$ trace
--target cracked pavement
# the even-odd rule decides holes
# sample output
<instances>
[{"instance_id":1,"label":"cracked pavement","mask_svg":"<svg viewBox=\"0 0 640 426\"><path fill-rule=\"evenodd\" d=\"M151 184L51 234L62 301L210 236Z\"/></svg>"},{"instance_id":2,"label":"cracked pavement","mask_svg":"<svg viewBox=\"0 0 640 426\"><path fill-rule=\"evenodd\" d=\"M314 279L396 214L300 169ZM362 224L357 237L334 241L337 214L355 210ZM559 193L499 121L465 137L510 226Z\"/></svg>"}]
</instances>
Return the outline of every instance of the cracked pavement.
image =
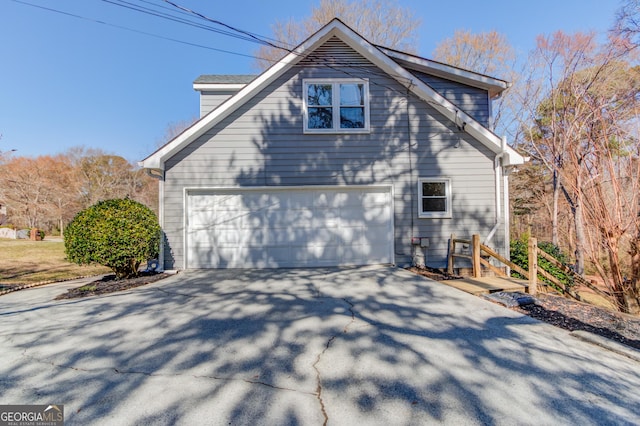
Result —
<instances>
[{"instance_id":1,"label":"cracked pavement","mask_svg":"<svg viewBox=\"0 0 640 426\"><path fill-rule=\"evenodd\" d=\"M79 283L63 283L16 292L0 297L0 404L64 404L66 424L109 424L318 425L367 424L394 425L427 424L636 424L640 414L640 363L573 337L567 332L400 269L376 266L353 268L188 271L144 287L98 297L57 301L52 298Z\"/></svg>"}]
</instances>

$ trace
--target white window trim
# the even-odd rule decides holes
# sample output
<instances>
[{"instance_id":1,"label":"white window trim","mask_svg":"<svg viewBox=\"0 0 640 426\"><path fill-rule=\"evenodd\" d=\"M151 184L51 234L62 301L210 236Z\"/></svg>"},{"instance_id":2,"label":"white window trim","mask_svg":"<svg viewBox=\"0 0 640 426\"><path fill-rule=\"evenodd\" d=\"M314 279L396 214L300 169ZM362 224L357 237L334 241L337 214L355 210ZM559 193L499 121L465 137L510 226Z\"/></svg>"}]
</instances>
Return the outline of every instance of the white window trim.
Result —
<instances>
[{"instance_id":1,"label":"white window trim","mask_svg":"<svg viewBox=\"0 0 640 426\"><path fill-rule=\"evenodd\" d=\"M303 79L303 110L304 134L341 134L364 133L370 133L370 118L369 95L369 83L368 79L349 78L345 79L330 78L322 79ZM308 84L331 84L333 93L333 118L334 128L328 129L312 129L308 128L308 107L307 102L308 96ZM365 123L364 128L351 129L349 128L340 128L340 109L339 84L358 83L364 84L364 115ZM334 95L338 92L338 96Z\"/></svg>"},{"instance_id":2,"label":"white window trim","mask_svg":"<svg viewBox=\"0 0 640 426\"><path fill-rule=\"evenodd\" d=\"M418 218L452 218L452 193L451 178L426 178L418 178ZM445 183L445 190L446 210L443 212L425 212L422 210L423 188L423 183Z\"/></svg>"}]
</instances>

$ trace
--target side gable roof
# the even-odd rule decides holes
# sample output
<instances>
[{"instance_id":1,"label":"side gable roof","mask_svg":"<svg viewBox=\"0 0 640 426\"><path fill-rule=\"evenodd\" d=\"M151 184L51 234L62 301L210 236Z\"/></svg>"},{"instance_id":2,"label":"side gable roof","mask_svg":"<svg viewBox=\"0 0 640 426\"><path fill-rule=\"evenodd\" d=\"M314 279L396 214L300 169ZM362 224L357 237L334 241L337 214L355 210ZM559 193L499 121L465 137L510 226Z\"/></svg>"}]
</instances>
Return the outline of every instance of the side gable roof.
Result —
<instances>
[{"instance_id":1,"label":"side gable roof","mask_svg":"<svg viewBox=\"0 0 640 426\"><path fill-rule=\"evenodd\" d=\"M441 113L496 154L503 154L503 165L515 165L524 163L524 158L511 148L499 137L413 75L406 69L379 48L369 42L336 18L294 49L282 59L250 82L235 95L203 117L179 135L139 163L142 167L152 169L164 169L164 163L183 148L205 133L304 58L305 54L314 50L335 35L357 52L395 79L415 95L429 103Z\"/></svg>"},{"instance_id":2,"label":"side gable roof","mask_svg":"<svg viewBox=\"0 0 640 426\"><path fill-rule=\"evenodd\" d=\"M392 49L377 45L380 50L388 56L394 59L402 66L413 69L471 86L487 90L492 98L499 96L504 90L510 87L510 83L506 81L458 67Z\"/></svg>"}]
</instances>

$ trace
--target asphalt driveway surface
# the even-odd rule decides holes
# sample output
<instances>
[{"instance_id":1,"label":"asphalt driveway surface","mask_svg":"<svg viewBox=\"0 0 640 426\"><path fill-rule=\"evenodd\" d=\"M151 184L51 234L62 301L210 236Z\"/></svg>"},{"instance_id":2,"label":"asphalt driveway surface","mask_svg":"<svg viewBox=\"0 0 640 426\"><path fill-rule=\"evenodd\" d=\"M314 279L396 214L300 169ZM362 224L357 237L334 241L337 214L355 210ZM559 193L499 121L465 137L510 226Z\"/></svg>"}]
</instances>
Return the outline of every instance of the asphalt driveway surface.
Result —
<instances>
[{"instance_id":1,"label":"asphalt driveway surface","mask_svg":"<svg viewBox=\"0 0 640 426\"><path fill-rule=\"evenodd\" d=\"M405 271L386 267L226 271L188 271L148 286L110 295L74 300L51 300L73 284L56 285L21 291L0 297L0 404L64 404L66 424L134 424L329 425L504 424L636 424L640 423L640 363L578 339L569 333Z\"/></svg>"}]
</instances>

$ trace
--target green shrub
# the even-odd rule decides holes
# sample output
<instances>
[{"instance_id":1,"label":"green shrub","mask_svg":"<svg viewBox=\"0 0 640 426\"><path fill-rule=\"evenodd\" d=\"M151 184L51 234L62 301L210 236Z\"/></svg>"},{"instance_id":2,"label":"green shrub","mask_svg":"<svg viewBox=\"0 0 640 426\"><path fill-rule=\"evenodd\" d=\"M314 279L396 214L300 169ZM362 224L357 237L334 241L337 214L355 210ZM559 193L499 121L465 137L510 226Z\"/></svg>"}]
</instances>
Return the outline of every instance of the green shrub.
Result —
<instances>
[{"instance_id":1,"label":"green shrub","mask_svg":"<svg viewBox=\"0 0 640 426\"><path fill-rule=\"evenodd\" d=\"M527 239L511 240L510 247L511 261L526 270L529 270L528 263L528 243ZM546 259L538 256L538 267L543 269L555 277L566 286L571 287L574 283L573 278L561 269L554 265ZM562 252L560 248L549 242L538 242L538 248L550 255L565 265L570 265L570 259L566 254ZM549 281L541 277L543 282L555 288L557 287ZM520 278L525 278L516 272L512 270L512 276ZM561 291L563 289L556 289Z\"/></svg>"},{"instance_id":2,"label":"green shrub","mask_svg":"<svg viewBox=\"0 0 640 426\"><path fill-rule=\"evenodd\" d=\"M65 250L68 260L81 265L95 263L109 267L113 270L118 278L126 278L136 276L141 263L149 259L157 257L160 240L160 228L156 215L147 207L135 201L128 199L113 199L99 202L77 214L64 231Z\"/></svg>"}]
</instances>

